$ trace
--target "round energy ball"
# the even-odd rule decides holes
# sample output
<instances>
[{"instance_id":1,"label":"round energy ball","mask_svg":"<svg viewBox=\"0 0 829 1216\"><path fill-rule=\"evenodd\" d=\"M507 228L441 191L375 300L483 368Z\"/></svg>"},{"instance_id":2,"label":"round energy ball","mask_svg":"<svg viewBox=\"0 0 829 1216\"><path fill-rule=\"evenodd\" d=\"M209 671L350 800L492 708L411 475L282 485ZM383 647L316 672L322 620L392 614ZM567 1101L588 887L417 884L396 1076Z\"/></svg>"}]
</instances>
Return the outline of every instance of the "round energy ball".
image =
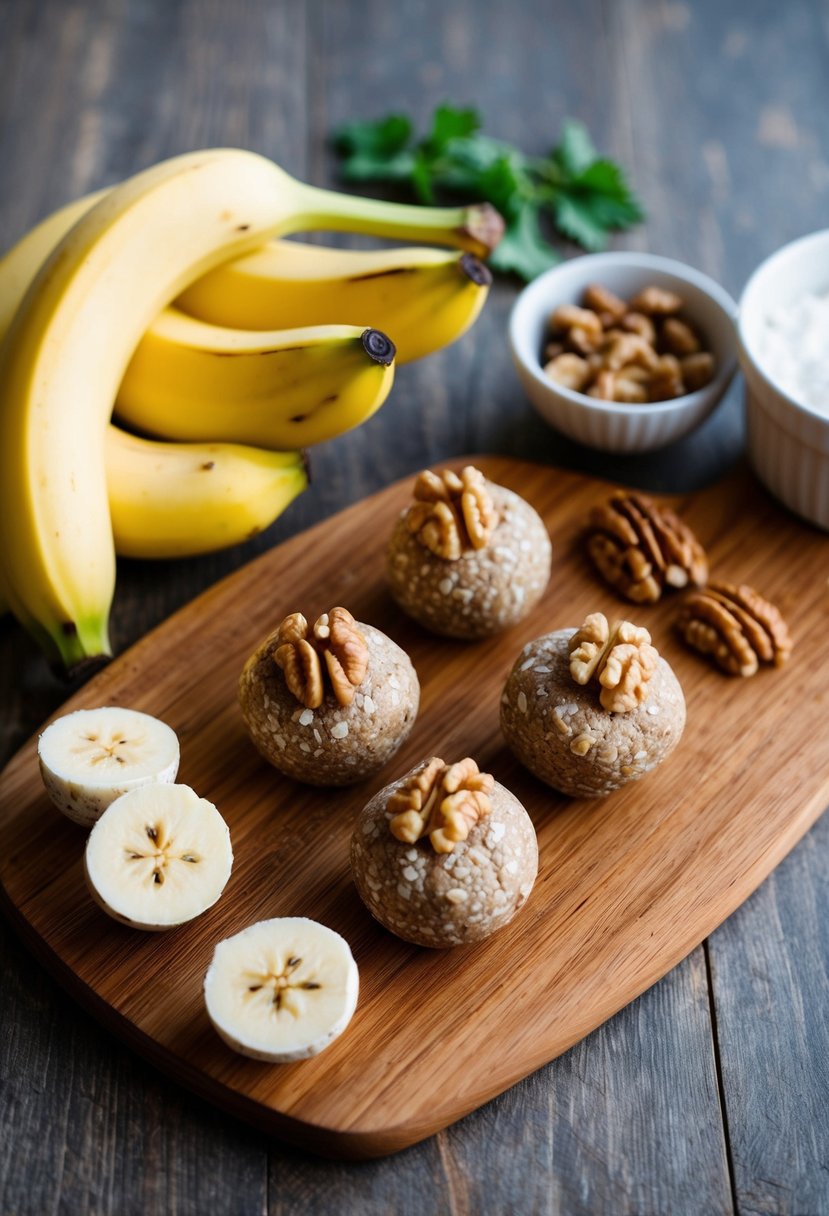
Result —
<instances>
[{"instance_id":1,"label":"round energy ball","mask_svg":"<svg viewBox=\"0 0 829 1216\"><path fill-rule=\"evenodd\" d=\"M568 629L541 636L523 648L507 680L501 702L501 730L514 755L538 778L562 793L576 797L600 797L648 774L664 760L679 742L685 723L685 702L680 684L667 661L659 656L649 682L647 700L627 712L610 712L601 704L596 683L577 684L570 672L570 640L579 631Z\"/></svg>"},{"instance_id":2,"label":"round energy ball","mask_svg":"<svg viewBox=\"0 0 829 1216\"><path fill-rule=\"evenodd\" d=\"M240 705L251 739L264 758L285 775L314 786L341 786L356 782L379 770L408 736L418 713L420 690L418 678L408 655L384 633L348 615L348 645L360 650L359 680L350 686L332 651L326 652L330 637L316 638L299 614L293 614L259 646L243 668L239 688ZM298 619L308 638L286 637L286 623ZM317 622L313 630L328 630L327 620L346 610L335 609Z\"/></svg>"},{"instance_id":3,"label":"round energy ball","mask_svg":"<svg viewBox=\"0 0 829 1216\"><path fill-rule=\"evenodd\" d=\"M397 839L390 826L399 812L396 807L412 779L425 770L422 764L375 795L360 813L351 840L351 869L357 889L369 912L388 930L406 941L429 947L450 947L478 942L508 923L525 903L533 887L538 867L538 850L535 830L526 809L508 789L489 778L489 810L450 851L437 852L428 834L412 842ZM444 763L437 758L424 764Z\"/></svg>"},{"instance_id":4,"label":"round energy ball","mask_svg":"<svg viewBox=\"0 0 829 1216\"><path fill-rule=\"evenodd\" d=\"M538 603L550 578L551 546L546 527L537 512L517 494L487 480L471 466L458 475L449 472L421 474L415 484L415 501L398 518L387 551L387 577L392 595L402 609L424 627L441 635L465 640L486 637L520 621ZM469 502L474 515L469 518Z\"/></svg>"}]
</instances>

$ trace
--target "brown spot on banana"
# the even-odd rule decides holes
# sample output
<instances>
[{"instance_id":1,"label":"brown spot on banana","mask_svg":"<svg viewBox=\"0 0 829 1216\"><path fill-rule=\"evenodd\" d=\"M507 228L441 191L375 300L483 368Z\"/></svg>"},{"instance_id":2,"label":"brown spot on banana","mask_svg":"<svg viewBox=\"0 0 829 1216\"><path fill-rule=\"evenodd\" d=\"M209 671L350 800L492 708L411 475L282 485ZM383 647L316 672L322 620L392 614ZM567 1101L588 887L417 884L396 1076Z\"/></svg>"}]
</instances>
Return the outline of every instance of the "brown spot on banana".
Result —
<instances>
[{"instance_id":1,"label":"brown spot on banana","mask_svg":"<svg viewBox=\"0 0 829 1216\"><path fill-rule=\"evenodd\" d=\"M414 274L416 267L392 267L392 268L349 276L345 281L350 283L361 282L384 278L397 276L403 274Z\"/></svg>"}]
</instances>

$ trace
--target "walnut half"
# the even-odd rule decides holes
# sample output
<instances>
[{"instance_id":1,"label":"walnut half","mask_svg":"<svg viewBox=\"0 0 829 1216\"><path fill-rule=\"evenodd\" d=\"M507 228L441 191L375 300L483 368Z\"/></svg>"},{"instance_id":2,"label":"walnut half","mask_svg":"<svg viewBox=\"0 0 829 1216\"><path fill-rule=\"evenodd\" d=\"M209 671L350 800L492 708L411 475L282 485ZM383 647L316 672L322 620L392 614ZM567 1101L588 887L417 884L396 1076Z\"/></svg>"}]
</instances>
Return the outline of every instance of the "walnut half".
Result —
<instances>
[{"instance_id":1,"label":"walnut half","mask_svg":"<svg viewBox=\"0 0 829 1216\"><path fill-rule=\"evenodd\" d=\"M294 613L284 618L277 631L277 644L273 652L274 661L282 669L288 689L296 699L307 708L316 709L322 704L324 693L323 663L335 698L340 705L350 705L356 689L365 678L368 661L367 644L352 615L344 607L336 607L318 618L309 634L308 624L302 613Z\"/></svg>"},{"instance_id":2,"label":"walnut half","mask_svg":"<svg viewBox=\"0 0 829 1216\"><path fill-rule=\"evenodd\" d=\"M473 466L466 466L459 475L448 469L438 474L428 470L419 474L414 487L414 501L406 513L407 528L425 548L444 560L457 561L465 550L485 547L499 521L483 474Z\"/></svg>"},{"instance_id":3,"label":"walnut half","mask_svg":"<svg viewBox=\"0 0 829 1216\"><path fill-rule=\"evenodd\" d=\"M438 757L433 757L412 774L402 786L390 796L386 809L393 814L388 827L397 840L412 844L427 835L434 850L439 853L450 853L456 844L465 840L476 823L490 814L489 796L494 786L494 779L490 774L480 772L475 761L468 757L452 765L447 765Z\"/></svg>"},{"instance_id":4,"label":"walnut half","mask_svg":"<svg viewBox=\"0 0 829 1216\"><path fill-rule=\"evenodd\" d=\"M636 603L656 603L666 587L703 586L707 578L708 566L705 552L691 529L672 511L659 505L645 494L621 490L613 493L607 501L593 508L588 519L586 538L587 551L600 574L624 598Z\"/></svg>"},{"instance_id":5,"label":"walnut half","mask_svg":"<svg viewBox=\"0 0 829 1216\"><path fill-rule=\"evenodd\" d=\"M746 677L754 675L762 664L781 665L789 656L794 645L786 623L776 607L747 585L712 583L703 590L688 594L675 624L689 646L712 659L725 673Z\"/></svg>"},{"instance_id":6,"label":"walnut half","mask_svg":"<svg viewBox=\"0 0 829 1216\"><path fill-rule=\"evenodd\" d=\"M611 628L602 612L589 614L582 626L570 640L570 672L576 683L583 686L594 680L601 686L600 703L608 712L623 713L636 709L648 699L649 682L656 670L659 658L648 631L627 621L615 622Z\"/></svg>"}]
</instances>

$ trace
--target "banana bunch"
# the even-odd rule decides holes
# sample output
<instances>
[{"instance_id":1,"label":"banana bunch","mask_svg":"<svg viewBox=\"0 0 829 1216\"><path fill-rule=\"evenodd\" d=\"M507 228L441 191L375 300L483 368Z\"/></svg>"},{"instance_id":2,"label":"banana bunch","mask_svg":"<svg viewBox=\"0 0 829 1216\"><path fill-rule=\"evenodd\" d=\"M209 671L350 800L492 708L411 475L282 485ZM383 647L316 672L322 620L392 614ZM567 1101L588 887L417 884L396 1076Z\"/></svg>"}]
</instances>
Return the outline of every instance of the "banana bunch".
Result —
<instances>
[{"instance_id":1,"label":"banana bunch","mask_svg":"<svg viewBox=\"0 0 829 1216\"><path fill-rule=\"evenodd\" d=\"M270 523L309 483L302 448L337 436L369 418L389 395L396 361L414 359L447 345L473 323L486 297L490 274L476 258L491 251L502 233L501 219L487 204L455 209L399 205L339 194L302 184L262 156L235 149L213 149L168 160L105 192L73 202L38 225L0 261L0 595L52 659L68 668L109 654L108 620L115 579L115 553L139 557L177 557L237 543ZM273 238L319 228L438 243L464 252L409 248L367 253L332 250Z\"/></svg>"}]
</instances>

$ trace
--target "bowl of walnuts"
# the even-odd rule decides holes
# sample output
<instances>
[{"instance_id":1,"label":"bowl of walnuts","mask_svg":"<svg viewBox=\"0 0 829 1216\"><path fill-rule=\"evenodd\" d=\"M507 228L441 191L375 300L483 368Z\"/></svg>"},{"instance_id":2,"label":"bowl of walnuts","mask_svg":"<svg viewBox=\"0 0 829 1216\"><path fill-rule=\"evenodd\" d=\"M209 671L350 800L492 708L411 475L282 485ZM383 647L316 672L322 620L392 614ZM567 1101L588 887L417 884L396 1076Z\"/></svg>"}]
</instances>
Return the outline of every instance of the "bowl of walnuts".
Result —
<instances>
[{"instance_id":1,"label":"bowl of walnuts","mask_svg":"<svg viewBox=\"0 0 829 1216\"><path fill-rule=\"evenodd\" d=\"M509 335L514 364L525 391L541 416L554 427L587 446L610 452L645 452L667 445L699 425L721 400L736 370L735 301L711 278L675 260L636 252L615 252L582 256L565 262L540 275L522 291L511 312Z\"/></svg>"}]
</instances>

